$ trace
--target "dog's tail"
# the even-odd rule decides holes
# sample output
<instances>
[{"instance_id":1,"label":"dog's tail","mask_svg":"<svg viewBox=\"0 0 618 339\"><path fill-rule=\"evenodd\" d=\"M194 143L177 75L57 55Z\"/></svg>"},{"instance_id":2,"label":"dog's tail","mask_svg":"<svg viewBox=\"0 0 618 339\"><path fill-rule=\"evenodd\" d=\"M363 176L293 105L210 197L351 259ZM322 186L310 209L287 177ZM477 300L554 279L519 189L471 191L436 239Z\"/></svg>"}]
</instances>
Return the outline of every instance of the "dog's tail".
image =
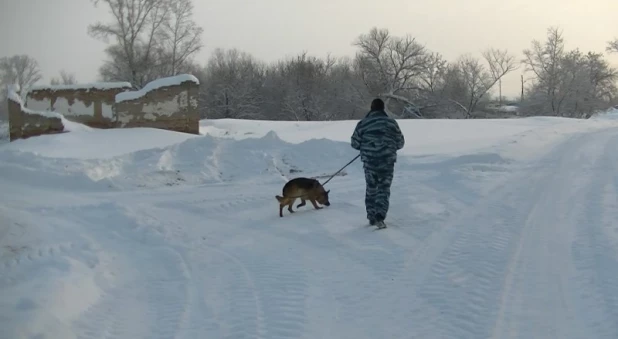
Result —
<instances>
[{"instance_id":1,"label":"dog's tail","mask_svg":"<svg viewBox=\"0 0 618 339\"><path fill-rule=\"evenodd\" d=\"M281 202L283 201L281 200L285 199L281 196L277 195L275 196L278 201Z\"/></svg>"}]
</instances>

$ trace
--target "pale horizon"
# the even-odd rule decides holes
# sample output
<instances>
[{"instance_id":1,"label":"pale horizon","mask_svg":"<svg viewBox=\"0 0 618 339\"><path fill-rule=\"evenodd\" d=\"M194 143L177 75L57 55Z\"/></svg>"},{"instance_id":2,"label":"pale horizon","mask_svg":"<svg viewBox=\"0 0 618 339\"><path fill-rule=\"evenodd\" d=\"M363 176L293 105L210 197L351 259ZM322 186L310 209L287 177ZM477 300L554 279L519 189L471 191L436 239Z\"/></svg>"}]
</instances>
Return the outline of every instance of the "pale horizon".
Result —
<instances>
[{"instance_id":1,"label":"pale horizon","mask_svg":"<svg viewBox=\"0 0 618 339\"><path fill-rule=\"evenodd\" d=\"M618 2L607 0L588 1L578 0L566 4L556 0L541 0L533 1L515 0L505 3L487 0L478 0L465 2L444 0L415 4L402 0L385 0L379 3L363 1L367 5L359 5L359 1L343 0L300 2L277 0L263 1L260 5L248 1L232 0L213 3L194 1L194 21L204 29L202 36L204 47L194 58L203 67L215 48L242 50L265 62L271 62L307 51L311 55L323 57L329 53L336 57L353 56L358 49L351 44L360 34L367 33L372 27L387 28L393 35L402 36L409 33L430 50L441 53L447 61L453 61L460 55L467 53L480 57L480 51L490 47L509 50L519 62L523 57L523 50L530 47L533 39L544 41L547 28L557 26L562 30L567 49L578 48L582 51L602 52L614 67L618 67L618 55L608 54L605 50L608 41L618 36L618 25L615 21L615 15L618 11ZM0 27L1 57L17 54L28 54L38 61L43 78L38 84L47 84L63 70L74 74L79 83L98 82L98 70L106 57L104 50L107 44L87 35L88 26L98 21L108 22L110 18L104 5L95 6L90 0L18 1L1 0ZM520 78L524 69L523 65L503 79L503 95L517 99L521 90Z\"/></svg>"}]
</instances>

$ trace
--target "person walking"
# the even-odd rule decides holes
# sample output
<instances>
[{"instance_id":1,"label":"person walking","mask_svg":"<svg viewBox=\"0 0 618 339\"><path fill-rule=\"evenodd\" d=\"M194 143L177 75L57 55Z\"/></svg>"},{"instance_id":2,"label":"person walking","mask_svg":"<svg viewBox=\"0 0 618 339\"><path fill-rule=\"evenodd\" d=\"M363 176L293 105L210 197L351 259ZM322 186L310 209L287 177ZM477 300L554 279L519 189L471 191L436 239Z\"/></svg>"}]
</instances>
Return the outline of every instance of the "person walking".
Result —
<instances>
[{"instance_id":1,"label":"person walking","mask_svg":"<svg viewBox=\"0 0 618 339\"><path fill-rule=\"evenodd\" d=\"M377 97L371 103L370 112L358 122L351 137L351 147L359 151L365 175L366 188L365 197L365 203L367 218L370 224L382 228L386 227L385 221L389 208L390 190L394 174L394 168L397 158L397 151L403 148L405 144L405 139L396 120L386 115L384 102Z\"/></svg>"}]
</instances>

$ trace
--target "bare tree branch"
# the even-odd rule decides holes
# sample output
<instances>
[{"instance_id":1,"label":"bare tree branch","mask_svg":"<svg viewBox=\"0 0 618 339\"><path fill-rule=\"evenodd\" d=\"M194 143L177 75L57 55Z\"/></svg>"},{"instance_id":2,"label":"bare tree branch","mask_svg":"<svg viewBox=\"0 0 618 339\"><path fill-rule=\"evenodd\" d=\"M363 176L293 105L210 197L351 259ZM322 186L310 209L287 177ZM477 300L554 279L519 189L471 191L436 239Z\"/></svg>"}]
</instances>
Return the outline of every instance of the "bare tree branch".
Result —
<instances>
[{"instance_id":1,"label":"bare tree branch","mask_svg":"<svg viewBox=\"0 0 618 339\"><path fill-rule=\"evenodd\" d=\"M618 38L608 42L608 47L607 45L606 50L610 53L618 53Z\"/></svg>"},{"instance_id":2,"label":"bare tree branch","mask_svg":"<svg viewBox=\"0 0 618 339\"><path fill-rule=\"evenodd\" d=\"M15 85L19 86L20 94L23 97L30 87L40 80L42 79L38 63L35 59L27 55L12 55L14 56L0 58L0 84L4 89L8 85Z\"/></svg>"},{"instance_id":3,"label":"bare tree branch","mask_svg":"<svg viewBox=\"0 0 618 339\"><path fill-rule=\"evenodd\" d=\"M66 72L65 70L61 70L60 73L60 79L55 77L52 78L50 82L51 85L69 85L74 84L76 83L76 79L74 74Z\"/></svg>"}]
</instances>

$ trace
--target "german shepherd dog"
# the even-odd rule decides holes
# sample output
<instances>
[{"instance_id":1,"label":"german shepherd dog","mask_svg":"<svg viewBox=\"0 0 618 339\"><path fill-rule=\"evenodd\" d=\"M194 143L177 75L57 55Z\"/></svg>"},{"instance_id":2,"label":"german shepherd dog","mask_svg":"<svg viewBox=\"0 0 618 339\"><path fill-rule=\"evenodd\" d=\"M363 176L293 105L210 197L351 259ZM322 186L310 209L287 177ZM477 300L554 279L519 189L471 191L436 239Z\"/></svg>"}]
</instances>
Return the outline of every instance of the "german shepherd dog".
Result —
<instances>
[{"instance_id":1,"label":"german shepherd dog","mask_svg":"<svg viewBox=\"0 0 618 339\"><path fill-rule=\"evenodd\" d=\"M304 177L300 177L289 180L282 189L283 197L276 194L276 198L279 202L279 213L280 217L283 217L283 207L287 205L289 213L294 213L292 207L297 198L301 198L301 203L296 207L299 208L306 205L306 199L311 202L315 209L321 209L324 207L319 207L316 203L316 201L322 205L330 206L328 194L329 194L330 190L326 191L325 190L318 180Z\"/></svg>"}]
</instances>

